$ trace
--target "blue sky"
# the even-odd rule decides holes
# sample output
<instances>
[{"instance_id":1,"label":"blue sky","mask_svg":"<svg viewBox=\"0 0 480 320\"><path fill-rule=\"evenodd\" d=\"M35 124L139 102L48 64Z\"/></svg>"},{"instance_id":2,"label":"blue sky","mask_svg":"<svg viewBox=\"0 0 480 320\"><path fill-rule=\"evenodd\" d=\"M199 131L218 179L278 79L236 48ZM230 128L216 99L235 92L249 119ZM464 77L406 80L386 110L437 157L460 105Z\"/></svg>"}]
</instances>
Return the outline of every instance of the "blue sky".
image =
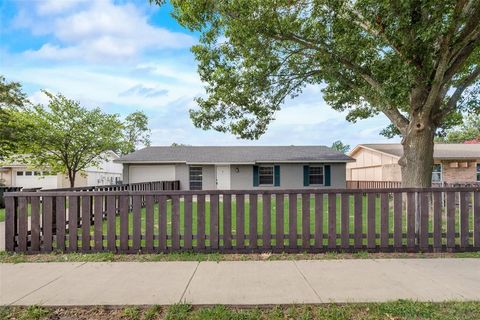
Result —
<instances>
[{"instance_id":1,"label":"blue sky","mask_svg":"<svg viewBox=\"0 0 480 320\"><path fill-rule=\"evenodd\" d=\"M204 95L203 85L196 72L196 63L190 51L191 45L197 42L198 34L192 33L180 26L169 14L171 9L168 5L161 8L149 5L148 0L0 0L0 74L4 74L7 79L21 82L32 101L39 103L47 103L46 97L39 90L44 89L54 93L58 92L80 101L87 107L101 107L105 112L118 113L123 116L136 110L143 110L149 115L153 145L168 145L174 142L196 145L306 145L319 144L328 145L339 139L353 146L357 144L389 141L377 133L389 123L384 116L352 123L347 122L344 114L332 110L324 101L319 87L308 87L300 97L286 102L266 134L257 141L240 140L232 135L198 129L193 126L188 116L188 110L195 107L194 97Z\"/></svg>"}]
</instances>

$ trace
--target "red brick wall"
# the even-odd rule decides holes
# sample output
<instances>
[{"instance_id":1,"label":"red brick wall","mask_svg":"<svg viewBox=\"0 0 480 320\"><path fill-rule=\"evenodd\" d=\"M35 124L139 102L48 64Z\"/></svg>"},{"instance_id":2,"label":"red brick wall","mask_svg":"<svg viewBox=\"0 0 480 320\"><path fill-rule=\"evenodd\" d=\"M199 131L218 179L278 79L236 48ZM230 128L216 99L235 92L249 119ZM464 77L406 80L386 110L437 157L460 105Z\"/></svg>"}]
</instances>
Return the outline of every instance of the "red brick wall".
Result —
<instances>
[{"instance_id":1,"label":"red brick wall","mask_svg":"<svg viewBox=\"0 0 480 320\"><path fill-rule=\"evenodd\" d=\"M462 163L466 161L442 161L443 182L451 183L468 182L476 182L476 161L471 161L467 162L469 167L462 167ZM451 167L451 163L458 163L458 167Z\"/></svg>"}]
</instances>

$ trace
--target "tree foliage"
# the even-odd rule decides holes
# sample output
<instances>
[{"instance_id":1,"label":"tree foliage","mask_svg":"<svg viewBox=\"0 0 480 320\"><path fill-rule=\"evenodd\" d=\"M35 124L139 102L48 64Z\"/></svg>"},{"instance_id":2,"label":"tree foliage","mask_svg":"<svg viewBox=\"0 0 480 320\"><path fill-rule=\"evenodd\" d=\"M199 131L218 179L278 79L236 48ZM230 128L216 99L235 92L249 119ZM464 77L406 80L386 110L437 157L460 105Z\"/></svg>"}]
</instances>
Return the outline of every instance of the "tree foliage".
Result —
<instances>
[{"instance_id":1,"label":"tree foliage","mask_svg":"<svg viewBox=\"0 0 480 320\"><path fill-rule=\"evenodd\" d=\"M77 174L88 167L96 166L107 156L106 151L121 149L123 141L123 125L117 115L105 114L99 108L89 109L82 107L78 101L71 100L60 94L54 95L48 92L44 91L50 100L47 108L41 105L33 106L30 110L21 114L22 120L30 122L34 129L29 132L29 141L24 145L22 157L29 164L36 167L45 167L53 172L66 174L73 188Z\"/></svg>"},{"instance_id":2,"label":"tree foliage","mask_svg":"<svg viewBox=\"0 0 480 320\"><path fill-rule=\"evenodd\" d=\"M444 136L438 138L437 140L438 142L457 143L462 143L471 140L476 140L480 141L480 114L471 114L466 117L465 122L458 126L452 129L447 131Z\"/></svg>"},{"instance_id":3,"label":"tree foliage","mask_svg":"<svg viewBox=\"0 0 480 320\"><path fill-rule=\"evenodd\" d=\"M430 183L433 160L433 137L438 130L458 123L460 112L472 112L480 108L479 82L480 68L480 0L474 0L355 0L241 0L225 1L203 0L172 0L175 18L184 26L201 34L200 43L192 48L199 64L198 69L201 78L206 84L206 96L197 98L198 107L190 112L195 126L224 132L229 131L243 138L256 139L265 132L284 101L290 97L297 97L307 85L324 85L323 97L333 109L348 112L346 119L353 122L384 113L392 123L390 134L398 133L403 137L404 155L400 161L405 184L410 186ZM159 5L164 0L153 0Z\"/></svg>"},{"instance_id":4,"label":"tree foliage","mask_svg":"<svg viewBox=\"0 0 480 320\"><path fill-rule=\"evenodd\" d=\"M336 140L338 141L333 142L331 148L335 150L345 154L346 153L350 150L350 145L345 144L340 140Z\"/></svg>"},{"instance_id":5,"label":"tree foliage","mask_svg":"<svg viewBox=\"0 0 480 320\"><path fill-rule=\"evenodd\" d=\"M121 153L125 154L133 152L137 149L138 146L150 146L151 142L150 137L151 131L148 126L148 118L146 114L142 111L137 111L130 114L125 118L124 125L124 137L125 141L123 149L122 148Z\"/></svg>"},{"instance_id":6,"label":"tree foliage","mask_svg":"<svg viewBox=\"0 0 480 320\"><path fill-rule=\"evenodd\" d=\"M19 121L18 115L24 108L24 107L29 105L26 95L23 91L20 83L16 82L9 82L2 76L0 76L0 159L18 151L19 144L26 139L23 135L30 130L28 123Z\"/></svg>"}]
</instances>

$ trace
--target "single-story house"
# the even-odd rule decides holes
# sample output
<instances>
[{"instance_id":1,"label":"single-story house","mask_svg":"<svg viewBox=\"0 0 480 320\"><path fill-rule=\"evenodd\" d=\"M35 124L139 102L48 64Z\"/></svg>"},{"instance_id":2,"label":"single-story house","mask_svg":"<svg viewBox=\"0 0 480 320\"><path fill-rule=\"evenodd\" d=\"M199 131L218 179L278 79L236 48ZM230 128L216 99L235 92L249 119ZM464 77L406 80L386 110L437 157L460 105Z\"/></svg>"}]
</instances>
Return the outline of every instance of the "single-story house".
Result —
<instances>
[{"instance_id":1,"label":"single-story house","mask_svg":"<svg viewBox=\"0 0 480 320\"><path fill-rule=\"evenodd\" d=\"M398 162L403 153L403 148L401 144L358 144L348 155L357 161L347 163L347 180L362 181L401 181L401 169ZM433 169L432 182L437 183L473 183L480 182L480 144L454 144L438 143L434 145L434 164Z\"/></svg>"},{"instance_id":2,"label":"single-story house","mask_svg":"<svg viewBox=\"0 0 480 320\"><path fill-rule=\"evenodd\" d=\"M49 189L71 187L66 175L62 174L52 174L48 168L35 168L22 163L20 159L15 161L0 164L0 184L10 187L37 188ZM107 153L107 160L102 160L97 167L91 166L80 172L76 175L75 187L106 185L116 184L122 180L122 165L112 161L119 158L118 155L111 151Z\"/></svg>"},{"instance_id":3,"label":"single-story house","mask_svg":"<svg viewBox=\"0 0 480 320\"><path fill-rule=\"evenodd\" d=\"M344 188L346 184L345 175L346 162L354 161L348 156L324 146L213 146L209 147L197 146L172 146L170 147L148 147L124 156L114 162L123 163L123 177L125 183L178 180L182 190L244 190L272 188L294 189L301 188Z\"/></svg>"}]
</instances>

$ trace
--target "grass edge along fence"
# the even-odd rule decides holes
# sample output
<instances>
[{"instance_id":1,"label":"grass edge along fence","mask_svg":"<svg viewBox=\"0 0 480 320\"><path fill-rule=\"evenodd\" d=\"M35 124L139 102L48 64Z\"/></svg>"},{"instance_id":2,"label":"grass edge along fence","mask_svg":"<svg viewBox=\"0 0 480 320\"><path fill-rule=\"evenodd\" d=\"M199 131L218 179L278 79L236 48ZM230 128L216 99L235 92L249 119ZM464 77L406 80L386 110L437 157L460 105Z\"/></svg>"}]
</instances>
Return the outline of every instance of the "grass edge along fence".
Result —
<instances>
[{"instance_id":1,"label":"grass edge along fence","mask_svg":"<svg viewBox=\"0 0 480 320\"><path fill-rule=\"evenodd\" d=\"M68 252L103 252L132 253L179 252L183 251L232 253L265 252L318 252L339 251L350 252L361 251L380 252L403 251L411 252L470 251L480 250L480 188L381 189L349 190L344 189L274 190L183 191L49 192L18 192L6 194L6 251L32 253L57 251Z\"/></svg>"}]
</instances>

